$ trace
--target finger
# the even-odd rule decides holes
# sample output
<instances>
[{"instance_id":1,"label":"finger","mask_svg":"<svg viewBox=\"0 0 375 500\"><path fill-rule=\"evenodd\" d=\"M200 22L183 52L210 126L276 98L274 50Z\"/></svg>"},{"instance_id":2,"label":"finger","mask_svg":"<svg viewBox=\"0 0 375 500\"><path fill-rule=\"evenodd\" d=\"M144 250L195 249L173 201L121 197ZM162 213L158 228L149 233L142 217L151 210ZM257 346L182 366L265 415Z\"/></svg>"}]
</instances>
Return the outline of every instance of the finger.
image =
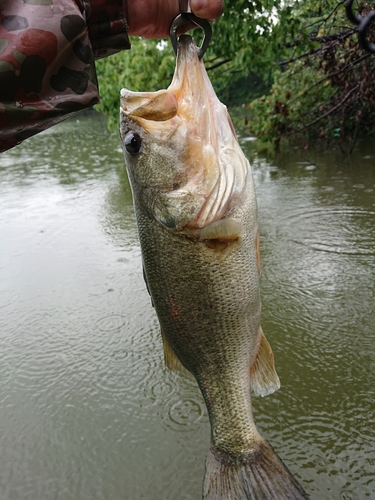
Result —
<instances>
[{"instance_id":1,"label":"finger","mask_svg":"<svg viewBox=\"0 0 375 500\"><path fill-rule=\"evenodd\" d=\"M217 19L222 13L224 8L224 0L191 0L190 5L192 12L197 16L204 19L213 20Z\"/></svg>"},{"instance_id":2,"label":"finger","mask_svg":"<svg viewBox=\"0 0 375 500\"><path fill-rule=\"evenodd\" d=\"M191 30L197 28L197 26L195 23L191 22L188 23L181 26L177 29L177 35L179 36L182 34L186 33Z\"/></svg>"}]
</instances>

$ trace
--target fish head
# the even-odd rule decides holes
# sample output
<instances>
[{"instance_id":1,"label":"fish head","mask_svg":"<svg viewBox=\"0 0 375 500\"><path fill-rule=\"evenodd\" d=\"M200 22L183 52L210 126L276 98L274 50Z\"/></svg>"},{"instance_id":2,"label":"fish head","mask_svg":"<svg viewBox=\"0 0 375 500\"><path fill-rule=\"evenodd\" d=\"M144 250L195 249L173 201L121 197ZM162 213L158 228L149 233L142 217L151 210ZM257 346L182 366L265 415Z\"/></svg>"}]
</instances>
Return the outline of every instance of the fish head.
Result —
<instances>
[{"instance_id":1,"label":"fish head","mask_svg":"<svg viewBox=\"0 0 375 500\"><path fill-rule=\"evenodd\" d=\"M136 207L145 210L158 221L171 230L199 229L221 218L233 208L234 199L238 200L245 191L249 165L238 144L237 138L225 106L218 100L202 62L198 56L199 50L190 36L181 36L179 42L178 56L174 76L168 89L152 92L133 92L126 89L121 90L120 128L121 140Z\"/></svg>"},{"instance_id":2,"label":"fish head","mask_svg":"<svg viewBox=\"0 0 375 500\"><path fill-rule=\"evenodd\" d=\"M175 228L185 224L187 215L181 205L185 204L188 193L181 188L188 183L189 170L187 166L189 162L189 152L186 148L186 129L177 114L178 102L173 92L168 89L155 92L132 92L123 88L121 92L121 123L120 128L123 151L130 180L135 204L148 212L167 227Z\"/></svg>"}]
</instances>

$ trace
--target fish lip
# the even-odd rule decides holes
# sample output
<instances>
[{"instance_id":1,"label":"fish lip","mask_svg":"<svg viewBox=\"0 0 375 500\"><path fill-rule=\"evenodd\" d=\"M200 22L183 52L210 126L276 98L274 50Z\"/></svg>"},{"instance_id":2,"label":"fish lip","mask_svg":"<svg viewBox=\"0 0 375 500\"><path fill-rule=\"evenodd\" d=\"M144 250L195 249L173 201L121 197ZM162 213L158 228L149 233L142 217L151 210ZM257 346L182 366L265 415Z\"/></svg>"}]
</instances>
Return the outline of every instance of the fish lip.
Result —
<instances>
[{"instance_id":1,"label":"fish lip","mask_svg":"<svg viewBox=\"0 0 375 500\"><path fill-rule=\"evenodd\" d=\"M148 121L153 122L165 122L171 119L177 115L178 107L178 103L174 92L170 89L163 89L153 92L134 92L124 88L120 92L120 110L126 114L129 117L137 120L142 119L147 123Z\"/></svg>"},{"instance_id":2,"label":"fish lip","mask_svg":"<svg viewBox=\"0 0 375 500\"><path fill-rule=\"evenodd\" d=\"M207 225L225 217L243 203L243 196L249 186L248 176L250 167L241 150L228 118L225 106L219 101L209 80L203 64L197 57L198 49L191 36L181 36L179 42L180 47L175 72L171 83L167 90L139 93L124 88L120 90L121 108L121 136L123 140L129 128L139 132L148 150L141 154L156 153L151 165L155 166L156 158L160 158L164 144L168 150L164 159L165 171L170 170L175 180L176 172L186 171L185 181L176 189L158 189L166 201L160 203L158 216L169 219L171 228L183 231L198 231ZM142 118L144 108L146 117L158 111L162 102L173 107L173 102L177 103L176 116L166 121ZM211 127L219 129L212 134L207 130ZM134 161L127 152L131 169ZM206 110L200 117L196 117L200 109ZM179 210L183 213L172 221ZM168 140L173 141L169 148ZM152 188L158 188L153 183Z\"/></svg>"}]
</instances>

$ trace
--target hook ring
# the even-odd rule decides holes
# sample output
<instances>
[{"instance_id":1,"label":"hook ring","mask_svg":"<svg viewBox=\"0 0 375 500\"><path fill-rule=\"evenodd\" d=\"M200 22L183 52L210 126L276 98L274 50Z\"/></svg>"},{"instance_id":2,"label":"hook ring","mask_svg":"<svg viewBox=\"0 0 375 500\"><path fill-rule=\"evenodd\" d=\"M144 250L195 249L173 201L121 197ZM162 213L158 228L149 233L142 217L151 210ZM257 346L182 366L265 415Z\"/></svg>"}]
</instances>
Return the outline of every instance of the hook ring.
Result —
<instances>
[{"instance_id":1,"label":"hook ring","mask_svg":"<svg viewBox=\"0 0 375 500\"><path fill-rule=\"evenodd\" d=\"M192 22L203 29L204 33L204 38L198 54L199 59L201 59L206 51L210 41L212 33L212 29L210 24L207 20L200 18L189 12L185 12L177 16L172 23L170 29L170 37L173 49L177 57L177 29L182 26L188 23Z\"/></svg>"},{"instance_id":2,"label":"hook ring","mask_svg":"<svg viewBox=\"0 0 375 500\"><path fill-rule=\"evenodd\" d=\"M359 42L363 49L364 49L368 52L375 54L375 44L368 41L366 37L369 26L375 21L375 11L374 11L367 14L361 21L359 25L358 32L358 38Z\"/></svg>"}]
</instances>

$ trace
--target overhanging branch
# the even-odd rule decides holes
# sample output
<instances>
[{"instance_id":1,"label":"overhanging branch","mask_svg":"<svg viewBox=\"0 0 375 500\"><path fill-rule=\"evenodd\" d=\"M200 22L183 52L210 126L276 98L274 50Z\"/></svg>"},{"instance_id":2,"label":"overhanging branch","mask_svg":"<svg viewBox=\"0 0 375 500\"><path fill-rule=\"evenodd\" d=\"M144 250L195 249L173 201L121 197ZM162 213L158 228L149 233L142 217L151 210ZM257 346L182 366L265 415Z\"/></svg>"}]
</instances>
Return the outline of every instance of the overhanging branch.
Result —
<instances>
[{"instance_id":1,"label":"overhanging branch","mask_svg":"<svg viewBox=\"0 0 375 500\"><path fill-rule=\"evenodd\" d=\"M303 132L323 119L327 117L333 113L343 105L355 91L357 91L361 84L358 84L358 85L351 89L344 97L339 104L338 104L325 113L314 120L300 129L296 130L283 134L282 134L276 139L280 139L282 137L294 135Z\"/></svg>"},{"instance_id":2,"label":"overhanging branch","mask_svg":"<svg viewBox=\"0 0 375 500\"><path fill-rule=\"evenodd\" d=\"M228 58L223 60L211 65L212 66L206 67L207 72L208 71L214 69L223 65L232 60L231 58Z\"/></svg>"}]
</instances>

